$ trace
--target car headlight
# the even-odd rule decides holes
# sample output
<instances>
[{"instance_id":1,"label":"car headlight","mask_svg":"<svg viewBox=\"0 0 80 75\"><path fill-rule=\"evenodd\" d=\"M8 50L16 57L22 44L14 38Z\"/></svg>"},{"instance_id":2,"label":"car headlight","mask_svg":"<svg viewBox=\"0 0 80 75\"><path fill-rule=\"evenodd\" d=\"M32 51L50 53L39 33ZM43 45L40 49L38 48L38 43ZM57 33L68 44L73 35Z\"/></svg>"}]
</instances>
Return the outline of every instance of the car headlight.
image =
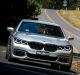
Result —
<instances>
[{"instance_id":1,"label":"car headlight","mask_svg":"<svg viewBox=\"0 0 80 75\"><path fill-rule=\"evenodd\" d=\"M23 44L27 45L28 44L27 41L17 38L14 38L14 42L18 44Z\"/></svg>"},{"instance_id":2,"label":"car headlight","mask_svg":"<svg viewBox=\"0 0 80 75\"><path fill-rule=\"evenodd\" d=\"M65 45L64 50L68 50L66 51L71 50L71 46L69 45L67 46L66 47Z\"/></svg>"},{"instance_id":3,"label":"car headlight","mask_svg":"<svg viewBox=\"0 0 80 75\"><path fill-rule=\"evenodd\" d=\"M64 50L69 51L73 48L72 47L71 45L66 45L68 46L59 46L58 49L60 50Z\"/></svg>"}]
</instances>

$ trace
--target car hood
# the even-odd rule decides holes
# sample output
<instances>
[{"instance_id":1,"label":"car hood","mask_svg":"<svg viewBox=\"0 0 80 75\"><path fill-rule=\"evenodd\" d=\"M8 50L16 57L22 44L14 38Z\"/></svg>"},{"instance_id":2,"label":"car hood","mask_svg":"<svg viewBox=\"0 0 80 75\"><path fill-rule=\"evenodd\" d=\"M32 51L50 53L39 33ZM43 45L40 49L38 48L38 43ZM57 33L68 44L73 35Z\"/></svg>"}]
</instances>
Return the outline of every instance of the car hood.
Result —
<instances>
[{"instance_id":1,"label":"car hood","mask_svg":"<svg viewBox=\"0 0 80 75\"><path fill-rule=\"evenodd\" d=\"M43 35L36 34L30 33L25 32L27 33L21 32L17 32L14 36L20 39L28 41L38 42L46 44L46 43L50 44L61 45L69 45L69 41L67 39L63 38L52 37Z\"/></svg>"}]
</instances>

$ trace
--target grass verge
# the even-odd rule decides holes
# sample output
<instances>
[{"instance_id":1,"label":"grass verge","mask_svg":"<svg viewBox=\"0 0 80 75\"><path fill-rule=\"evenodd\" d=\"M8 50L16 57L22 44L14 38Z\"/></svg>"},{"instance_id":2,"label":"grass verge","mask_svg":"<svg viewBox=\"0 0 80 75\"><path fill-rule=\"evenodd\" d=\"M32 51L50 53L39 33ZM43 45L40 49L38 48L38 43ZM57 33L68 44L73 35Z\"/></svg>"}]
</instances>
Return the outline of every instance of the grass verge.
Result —
<instances>
[{"instance_id":1,"label":"grass verge","mask_svg":"<svg viewBox=\"0 0 80 75\"><path fill-rule=\"evenodd\" d=\"M72 64L72 68L79 74L80 74L80 61L76 61L76 62Z\"/></svg>"},{"instance_id":2,"label":"grass verge","mask_svg":"<svg viewBox=\"0 0 80 75\"><path fill-rule=\"evenodd\" d=\"M80 29L80 11L74 10L60 10L59 12L61 16L71 23L72 25Z\"/></svg>"}]
</instances>

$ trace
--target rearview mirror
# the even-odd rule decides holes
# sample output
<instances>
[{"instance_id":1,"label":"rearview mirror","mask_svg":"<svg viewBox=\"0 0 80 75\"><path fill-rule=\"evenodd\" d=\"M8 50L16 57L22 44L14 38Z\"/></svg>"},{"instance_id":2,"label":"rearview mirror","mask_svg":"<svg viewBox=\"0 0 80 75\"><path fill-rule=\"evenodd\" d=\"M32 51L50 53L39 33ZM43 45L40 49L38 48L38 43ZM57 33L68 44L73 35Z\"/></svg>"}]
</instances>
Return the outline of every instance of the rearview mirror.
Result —
<instances>
[{"instance_id":1,"label":"rearview mirror","mask_svg":"<svg viewBox=\"0 0 80 75\"><path fill-rule=\"evenodd\" d=\"M14 31L14 28L12 27L7 27L7 31L12 32Z\"/></svg>"},{"instance_id":2,"label":"rearview mirror","mask_svg":"<svg viewBox=\"0 0 80 75\"><path fill-rule=\"evenodd\" d=\"M70 36L68 36L68 40L74 40L74 37Z\"/></svg>"}]
</instances>

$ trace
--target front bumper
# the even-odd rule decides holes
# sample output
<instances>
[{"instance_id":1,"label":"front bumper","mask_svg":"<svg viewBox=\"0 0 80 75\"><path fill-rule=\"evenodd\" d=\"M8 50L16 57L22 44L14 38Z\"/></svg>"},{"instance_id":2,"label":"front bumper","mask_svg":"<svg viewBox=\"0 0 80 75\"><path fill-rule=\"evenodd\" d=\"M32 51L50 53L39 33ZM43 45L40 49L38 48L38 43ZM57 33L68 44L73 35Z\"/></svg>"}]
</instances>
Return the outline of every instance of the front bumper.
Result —
<instances>
[{"instance_id":1,"label":"front bumper","mask_svg":"<svg viewBox=\"0 0 80 75\"><path fill-rule=\"evenodd\" d=\"M68 65L66 66L70 65L70 64L72 60L72 52L70 51L58 50L54 52L51 52L47 51L49 52L49 56L42 55L38 55L37 56L36 51L38 51L38 50L32 49L28 46L14 43L12 47L12 50L11 57L21 59L27 60L25 59L30 60L37 61L46 62L53 63L57 63L61 65ZM39 50L41 51L46 52L43 50Z\"/></svg>"}]
</instances>

